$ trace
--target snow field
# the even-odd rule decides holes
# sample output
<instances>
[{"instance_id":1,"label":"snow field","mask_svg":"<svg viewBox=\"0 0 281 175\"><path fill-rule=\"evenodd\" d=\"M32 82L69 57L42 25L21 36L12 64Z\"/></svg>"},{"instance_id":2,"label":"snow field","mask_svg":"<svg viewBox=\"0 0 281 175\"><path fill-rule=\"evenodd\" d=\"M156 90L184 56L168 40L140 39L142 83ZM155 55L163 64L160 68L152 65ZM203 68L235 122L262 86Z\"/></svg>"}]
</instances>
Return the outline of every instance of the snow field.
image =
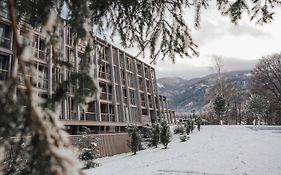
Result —
<instances>
[{"instance_id":1,"label":"snow field","mask_svg":"<svg viewBox=\"0 0 281 175\"><path fill-rule=\"evenodd\" d=\"M159 148L152 148L139 152L134 156L130 153L97 159L96 162L100 163L100 167L91 169L84 171L88 175L145 175L181 175L185 174L192 175L199 175L203 174L210 175L216 174L235 175L281 175L281 131L281 127L275 127L275 130L267 130L251 129L246 126L202 126L201 132L195 131L187 142L180 142L179 135L173 135L172 142L168 145L168 149L162 149L163 145L159 145Z\"/></svg>"}]
</instances>

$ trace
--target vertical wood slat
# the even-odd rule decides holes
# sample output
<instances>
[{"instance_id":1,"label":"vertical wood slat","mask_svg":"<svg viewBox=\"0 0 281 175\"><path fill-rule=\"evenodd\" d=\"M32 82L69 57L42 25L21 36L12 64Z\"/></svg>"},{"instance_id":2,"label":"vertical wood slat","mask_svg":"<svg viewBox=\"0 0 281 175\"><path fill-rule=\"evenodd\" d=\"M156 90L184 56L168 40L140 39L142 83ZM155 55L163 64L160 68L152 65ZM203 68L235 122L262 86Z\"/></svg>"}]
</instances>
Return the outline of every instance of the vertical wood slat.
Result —
<instances>
[{"instance_id":1,"label":"vertical wood slat","mask_svg":"<svg viewBox=\"0 0 281 175\"><path fill-rule=\"evenodd\" d=\"M124 133L119 133L117 134L96 134L92 135L97 139L97 146L98 154L97 158L109 156L112 156L118 154L130 152L130 150L128 146L128 141L129 139L128 134ZM80 135L70 135L70 140L73 145L78 145L79 139L82 136Z\"/></svg>"}]
</instances>

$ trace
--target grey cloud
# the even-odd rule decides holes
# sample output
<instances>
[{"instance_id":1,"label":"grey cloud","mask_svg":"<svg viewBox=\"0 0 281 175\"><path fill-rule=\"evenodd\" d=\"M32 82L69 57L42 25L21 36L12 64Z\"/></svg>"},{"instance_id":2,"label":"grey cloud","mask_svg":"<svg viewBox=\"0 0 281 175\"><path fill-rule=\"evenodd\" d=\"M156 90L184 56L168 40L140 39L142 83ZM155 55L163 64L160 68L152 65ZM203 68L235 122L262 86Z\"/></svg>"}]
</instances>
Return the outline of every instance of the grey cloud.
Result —
<instances>
[{"instance_id":1,"label":"grey cloud","mask_svg":"<svg viewBox=\"0 0 281 175\"><path fill-rule=\"evenodd\" d=\"M170 63L172 64L168 67L164 68L162 66L156 67L157 78L166 77L180 77L189 79L193 78L200 77L210 74L215 73L214 68L210 67L195 67L191 65L186 64L186 65L181 64L181 65L174 64ZM240 58L235 58L225 57L223 58L223 62L224 68L223 66L223 71L228 72L228 71L249 70L253 69L258 61L259 60L247 60Z\"/></svg>"}]
</instances>

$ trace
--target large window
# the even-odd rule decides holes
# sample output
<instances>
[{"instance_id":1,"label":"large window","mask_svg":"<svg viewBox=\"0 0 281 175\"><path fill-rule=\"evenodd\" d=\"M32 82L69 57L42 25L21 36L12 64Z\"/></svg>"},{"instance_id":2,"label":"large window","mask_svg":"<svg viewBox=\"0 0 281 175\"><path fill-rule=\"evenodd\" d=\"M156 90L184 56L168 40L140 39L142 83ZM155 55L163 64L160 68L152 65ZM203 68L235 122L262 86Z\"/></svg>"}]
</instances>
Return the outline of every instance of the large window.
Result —
<instances>
[{"instance_id":1,"label":"large window","mask_svg":"<svg viewBox=\"0 0 281 175\"><path fill-rule=\"evenodd\" d=\"M9 56L3 55L0 54L0 80L6 80L8 77L9 61Z\"/></svg>"},{"instance_id":2,"label":"large window","mask_svg":"<svg viewBox=\"0 0 281 175\"><path fill-rule=\"evenodd\" d=\"M96 103L97 102L93 101L87 104L87 111L85 112L86 118L86 120L90 120L97 121L96 110Z\"/></svg>"},{"instance_id":3,"label":"large window","mask_svg":"<svg viewBox=\"0 0 281 175\"><path fill-rule=\"evenodd\" d=\"M130 96L130 101L131 105L136 105L136 100L137 102L136 95L136 94L134 90L129 90Z\"/></svg>"},{"instance_id":4,"label":"large window","mask_svg":"<svg viewBox=\"0 0 281 175\"><path fill-rule=\"evenodd\" d=\"M7 2L5 1L1 1L0 3L2 4L0 6L4 8L1 8L0 11L0 16L6 18L10 17L8 15L8 11Z\"/></svg>"},{"instance_id":5,"label":"large window","mask_svg":"<svg viewBox=\"0 0 281 175\"><path fill-rule=\"evenodd\" d=\"M0 46L5 48L10 49L11 36L10 33L11 35L10 27L8 25L1 23L0 24Z\"/></svg>"},{"instance_id":6,"label":"large window","mask_svg":"<svg viewBox=\"0 0 281 175\"><path fill-rule=\"evenodd\" d=\"M45 54L46 53L45 50L45 46L44 39L40 36L36 34L33 37L33 47L34 57L38 59L44 60L46 59Z\"/></svg>"},{"instance_id":7,"label":"large window","mask_svg":"<svg viewBox=\"0 0 281 175\"><path fill-rule=\"evenodd\" d=\"M101 89L100 95L100 99L103 100L111 101L112 99L112 85L101 82L100 81L99 85Z\"/></svg>"},{"instance_id":8,"label":"large window","mask_svg":"<svg viewBox=\"0 0 281 175\"><path fill-rule=\"evenodd\" d=\"M111 80L111 71L110 64L107 63L103 61L101 61L99 65L99 77L103 79L110 80Z\"/></svg>"},{"instance_id":9,"label":"large window","mask_svg":"<svg viewBox=\"0 0 281 175\"><path fill-rule=\"evenodd\" d=\"M38 88L47 89L48 89L48 67L44 65L40 64L38 66Z\"/></svg>"},{"instance_id":10,"label":"large window","mask_svg":"<svg viewBox=\"0 0 281 175\"><path fill-rule=\"evenodd\" d=\"M72 31L70 27L67 27L66 30L66 44L70 45L71 47L73 44L73 35Z\"/></svg>"}]
</instances>

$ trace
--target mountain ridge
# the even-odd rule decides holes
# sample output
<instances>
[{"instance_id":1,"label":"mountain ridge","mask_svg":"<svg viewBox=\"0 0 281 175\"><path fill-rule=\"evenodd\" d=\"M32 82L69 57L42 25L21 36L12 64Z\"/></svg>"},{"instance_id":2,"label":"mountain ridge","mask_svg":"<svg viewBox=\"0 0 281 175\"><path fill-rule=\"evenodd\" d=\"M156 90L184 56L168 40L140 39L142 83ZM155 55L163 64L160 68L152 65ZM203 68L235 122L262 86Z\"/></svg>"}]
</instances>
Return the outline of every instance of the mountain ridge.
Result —
<instances>
[{"instance_id":1,"label":"mountain ridge","mask_svg":"<svg viewBox=\"0 0 281 175\"><path fill-rule=\"evenodd\" d=\"M168 99L169 107L179 112L188 112L195 111L206 110L209 102L207 98L208 92L210 88L214 86L217 80L217 74L210 74L202 77L194 78L189 80L179 77L165 77L157 79L157 83L160 95L165 95ZM250 70L240 70L238 71L234 71L226 72L222 73L224 78L230 81L236 86L238 90L246 94L250 92L250 81L251 75Z\"/></svg>"}]
</instances>

